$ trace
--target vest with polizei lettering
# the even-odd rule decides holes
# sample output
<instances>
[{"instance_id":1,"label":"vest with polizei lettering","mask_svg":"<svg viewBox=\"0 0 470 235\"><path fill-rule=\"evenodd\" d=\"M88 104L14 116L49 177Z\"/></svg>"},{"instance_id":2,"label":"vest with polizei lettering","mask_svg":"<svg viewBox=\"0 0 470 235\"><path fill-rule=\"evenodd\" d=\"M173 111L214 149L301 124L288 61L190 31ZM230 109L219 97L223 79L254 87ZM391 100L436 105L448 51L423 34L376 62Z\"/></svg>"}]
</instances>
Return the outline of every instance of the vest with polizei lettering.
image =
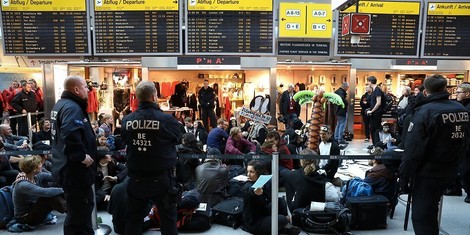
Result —
<instances>
[{"instance_id":1,"label":"vest with polizei lettering","mask_svg":"<svg viewBox=\"0 0 470 235\"><path fill-rule=\"evenodd\" d=\"M137 110L123 118L121 133L123 140L127 147L127 163L128 173L130 177L149 177L156 176L167 170L172 169L176 164L177 155L176 152L176 145L182 134L180 124L173 116L163 113L159 107L155 103L147 102L141 102Z\"/></svg>"}]
</instances>

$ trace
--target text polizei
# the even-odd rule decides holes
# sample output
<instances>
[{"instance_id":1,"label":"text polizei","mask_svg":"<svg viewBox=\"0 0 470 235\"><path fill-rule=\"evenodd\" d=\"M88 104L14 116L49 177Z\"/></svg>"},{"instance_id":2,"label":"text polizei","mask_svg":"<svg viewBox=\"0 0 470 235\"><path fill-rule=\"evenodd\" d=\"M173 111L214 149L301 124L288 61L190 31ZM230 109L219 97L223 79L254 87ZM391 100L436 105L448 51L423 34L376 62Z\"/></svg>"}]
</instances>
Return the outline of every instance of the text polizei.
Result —
<instances>
[{"instance_id":1,"label":"text polizei","mask_svg":"<svg viewBox=\"0 0 470 235\"><path fill-rule=\"evenodd\" d=\"M126 122L126 129L141 130L159 130L159 121L153 120L134 120Z\"/></svg>"}]
</instances>

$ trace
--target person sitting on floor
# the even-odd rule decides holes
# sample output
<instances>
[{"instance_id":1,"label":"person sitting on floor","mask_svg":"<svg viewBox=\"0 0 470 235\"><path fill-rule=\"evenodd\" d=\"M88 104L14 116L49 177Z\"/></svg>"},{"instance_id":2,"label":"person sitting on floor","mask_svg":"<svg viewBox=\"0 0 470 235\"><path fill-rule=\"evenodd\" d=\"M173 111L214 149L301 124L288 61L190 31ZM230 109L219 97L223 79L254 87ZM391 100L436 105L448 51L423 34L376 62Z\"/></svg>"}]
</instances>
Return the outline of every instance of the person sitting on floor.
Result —
<instances>
[{"instance_id":1,"label":"person sitting on floor","mask_svg":"<svg viewBox=\"0 0 470 235\"><path fill-rule=\"evenodd\" d=\"M102 210L107 208L110 197L111 191L116 184L122 182L126 178L127 174L127 170L125 165L117 162L113 159L112 159L111 155L105 154L101 151L109 151L108 147L102 146L98 146L97 150L102 152L98 152L97 157L98 162L97 167L95 185L95 194L97 209Z\"/></svg>"},{"instance_id":2,"label":"person sitting on floor","mask_svg":"<svg viewBox=\"0 0 470 235\"><path fill-rule=\"evenodd\" d=\"M380 194L386 197L389 201L391 207L396 205L397 199L395 195L397 182L397 176L385 166L381 160L377 159L372 159L374 160L369 160L368 164L374 167L367 171L366 172L364 182L365 182L372 186L372 188L375 194Z\"/></svg>"},{"instance_id":3,"label":"person sitting on floor","mask_svg":"<svg viewBox=\"0 0 470 235\"><path fill-rule=\"evenodd\" d=\"M247 140L242 137L242 132L240 128L238 127L233 127L230 131L230 136L227 141L225 149L225 154L231 154L235 155L239 154L256 153L256 145ZM243 165L243 160L233 159L228 159L227 162L228 165L235 164L239 165Z\"/></svg>"},{"instance_id":4,"label":"person sitting on floor","mask_svg":"<svg viewBox=\"0 0 470 235\"><path fill-rule=\"evenodd\" d=\"M196 179L195 172L196 167L200 164L199 159L195 158L182 158L178 156L176 167L176 171L177 181L183 184L183 188L185 191L194 189L195 179ZM204 153L197 142L194 134L190 132L183 134L182 138L182 144L176 145L176 150L178 154L202 154Z\"/></svg>"},{"instance_id":5,"label":"person sitting on floor","mask_svg":"<svg viewBox=\"0 0 470 235\"><path fill-rule=\"evenodd\" d=\"M248 180L245 184L243 189L244 193L243 204L244 202L243 218L244 230L250 233L257 234L271 234L271 182L269 181L261 187L255 188L252 187L261 175L268 174L262 162L255 160L248 162L247 171ZM287 207L285 205L279 207L278 222L279 234L300 234L300 229L292 225L291 227L287 211Z\"/></svg>"},{"instance_id":6,"label":"person sitting on floor","mask_svg":"<svg viewBox=\"0 0 470 235\"><path fill-rule=\"evenodd\" d=\"M298 208L306 208L312 201L319 202L325 202L325 185L328 180L324 174L320 174L317 172L318 168L318 160L314 159L300 159L301 168L293 171L283 170L279 173L284 181L284 186L286 190L286 198L288 206L291 212ZM317 153L310 149L303 149L300 154L303 155L317 155Z\"/></svg>"},{"instance_id":7,"label":"person sitting on floor","mask_svg":"<svg viewBox=\"0 0 470 235\"><path fill-rule=\"evenodd\" d=\"M227 166L223 164L221 160L215 158L214 155L209 155L204 161L204 163L196 167L196 189L200 194L200 202L206 202L210 205L215 205L221 201L225 199L226 191L229 185L229 178L228 174L229 172Z\"/></svg>"},{"instance_id":8,"label":"person sitting on floor","mask_svg":"<svg viewBox=\"0 0 470 235\"><path fill-rule=\"evenodd\" d=\"M51 213L52 209L62 213L66 213L66 208L65 199L63 196L64 191L60 188L52 187L48 188L42 187L53 181L52 175L49 173L42 172L42 157L35 155L25 158L20 161L19 166L21 171L13 184L14 188L13 193L14 215L17 222L22 224L26 224L33 226L45 223L55 223L56 219Z\"/></svg>"},{"instance_id":9,"label":"person sitting on floor","mask_svg":"<svg viewBox=\"0 0 470 235\"><path fill-rule=\"evenodd\" d=\"M387 122L383 122L382 125L382 129L377 130L374 134L375 138L372 138L377 141L374 143L374 147L379 147L383 149L383 150L388 149L395 149L399 143L396 136L391 130L391 126L392 124Z\"/></svg>"},{"instance_id":10,"label":"person sitting on floor","mask_svg":"<svg viewBox=\"0 0 470 235\"><path fill-rule=\"evenodd\" d=\"M330 125L324 125L320 127L320 134L321 142L319 146L320 155L340 155L340 149L338 144L332 137L332 131ZM334 178L339 166L339 160L335 159L321 159L319 163L319 167L324 170L325 169L328 180L332 181Z\"/></svg>"}]
</instances>

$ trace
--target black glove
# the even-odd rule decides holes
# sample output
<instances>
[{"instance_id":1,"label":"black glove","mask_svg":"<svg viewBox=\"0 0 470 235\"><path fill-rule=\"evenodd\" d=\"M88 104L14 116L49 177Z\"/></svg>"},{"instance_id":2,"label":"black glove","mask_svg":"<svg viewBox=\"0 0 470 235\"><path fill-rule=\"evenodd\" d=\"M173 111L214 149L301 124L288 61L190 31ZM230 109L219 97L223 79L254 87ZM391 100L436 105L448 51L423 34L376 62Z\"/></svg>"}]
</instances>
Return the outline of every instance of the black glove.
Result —
<instances>
[{"instance_id":1,"label":"black glove","mask_svg":"<svg viewBox=\"0 0 470 235\"><path fill-rule=\"evenodd\" d=\"M399 193L402 194L409 194L411 191L409 184L410 180L409 178L400 178L399 183Z\"/></svg>"}]
</instances>

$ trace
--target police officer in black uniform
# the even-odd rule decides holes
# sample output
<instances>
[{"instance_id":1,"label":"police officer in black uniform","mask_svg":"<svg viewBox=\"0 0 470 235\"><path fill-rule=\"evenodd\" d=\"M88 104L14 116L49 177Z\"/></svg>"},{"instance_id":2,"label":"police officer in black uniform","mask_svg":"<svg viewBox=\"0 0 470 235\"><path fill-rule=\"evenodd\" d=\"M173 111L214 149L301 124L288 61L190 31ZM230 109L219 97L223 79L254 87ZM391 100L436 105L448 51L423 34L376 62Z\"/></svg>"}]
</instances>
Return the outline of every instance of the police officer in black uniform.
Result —
<instances>
[{"instance_id":1,"label":"police officer in black uniform","mask_svg":"<svg viewBox=\"0 0 470 235\"><path fill-rule=\"evenodd\" d=\"M175 183L174 170L177 160L176 145L181 137L180 123L171 115L164 114L155 102L156 96L156 88L152 82L142 81L136 88L136 95L140 105L136 111L126 116L122 121L121 134L127 146L127 164L129 179L127 191L128 193L128 208L125 233L126 235L137 234L142 234L142 229L143 219L148 213L145 209L150 200L156 203L161 220L161 233L164 235L172 235L178 233L176 225L177 218L176 207L177 196L173 192L173 187Z\"/></svg>"},{"instance_id":2,"label":"police officer in black uniform","mask_svg":"<svg viewBox=\"0 0 470 235\"><path fill-rule=\"evenodd\" d=\"M61 98L54 106L51 112L52 153L52 172L55 179L63 188L67 205L67 214L64 224L64 234L69 235L95 234L92 225L92 213L94 205L94 196L92 188L95 179L96 165L94 164L97 151L95 135L88 118L87 109L87 86L84 79L78 76L70 76L65 79L64 86L65 91L62 93Z\"/></svg>"},{"instance_id":3,"label":"police officer in black uniform","mask_svg":"<svg viewBox=\"0 0 470 235\"><path fill-rule=\"evenodd\" d=\"M470 126L469 121L470 113L459 103L449 99L449 94L446 89L447 81L442 75L434 75L424 80L425 91L427 96L424 102L415 110L415 114L409 126L404 151L400 172L401 178L414 178L412 213L412 219L415 235L439 235L438 216L438 207L440 199L445 189L450 186L457 176L459 163L464 156L466 149L469 145Z\"/></svg>"}]
</instances>

